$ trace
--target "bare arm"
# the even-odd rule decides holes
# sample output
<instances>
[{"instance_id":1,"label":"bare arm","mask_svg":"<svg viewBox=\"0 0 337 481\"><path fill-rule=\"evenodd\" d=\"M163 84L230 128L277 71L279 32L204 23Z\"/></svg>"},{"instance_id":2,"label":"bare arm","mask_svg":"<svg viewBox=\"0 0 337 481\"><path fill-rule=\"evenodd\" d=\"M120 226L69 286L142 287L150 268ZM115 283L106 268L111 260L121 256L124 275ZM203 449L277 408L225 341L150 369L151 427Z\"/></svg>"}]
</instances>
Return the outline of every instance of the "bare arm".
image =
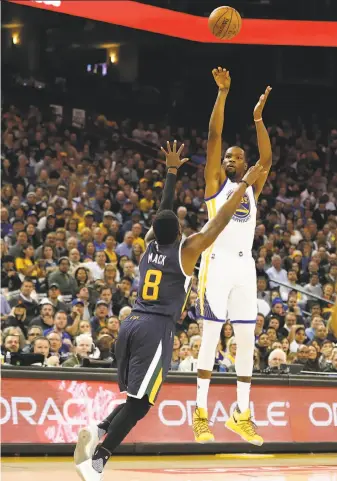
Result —
<instances>
[{"instance_id":1,"label":"bare arm","mask_svg":"<svg viewBox=\"0 0 337 481\"><path fill-rule=\"evenodd\" d=\"M209 124L209 128L207 148L207 160L204 173L206 184L206 189L205 193L206 197L210 197L214 195L218 192L222 180L221 177L221 162L222 140L222 134L224 122L224 113L225 105L230 86L231 78L230 80L229 72L219 66L218 69L213 69L212 74L219 88L218 94L214 105Z\"/></svg>"},{"instance_id":2,"label":"bare arm","mask_svg":"<svg viewBox=\"0 0 337 481\"><path fill-rule=\"evenodd\" d=\"M166 157L167 175L161 202L157 212L158 213L163 210L173 210L174 196L175 193L176 179L177 172L180 166L184 164L188 159L186 158L180 160L180 155L184 147L184 144L181 145L178 151L176 151L176 141L174 141L172 150L169 142L167 142L167 153L161 146L161 150L165 153ZM145 244L146 246L155 238L152 226L145 237Z\"/></svg>"},{"instance_id":3,"label":"bare arm","mask_svg":"<svg viewBox=\"0 0 337 481\"><path fill-rule=\"evenodd\" d=\"M212 245L218 236L230 221L234 213L240 205L243 196L248 186L252 185L263 172L263 167L259 164L257 164L249 170L244 177L228 200L223 205L213 219L208 222L200 232L189 237L185 241L182 248L182 266L187 275L192 275L196 263L202 252Z\"/></svg>"},{"instance_id":4,"label":"bare arm","mask_svg":"<svg viewBox=\"0 0 337 481\"><path fill-rule=\"evenodd\" d=\"M255 187L255 197L257 200L267 179L270 169L272 165L272 151L271 144L268 132L264 124L262 117L263 110L271 89L272 88L268 86L264 94L260 96L259 101L255 107L254 112L254 120L256 128L259 153L260 158L259 161L264 168L266 173L259 178L256 182Z\"/></svg>"}]
</instances>

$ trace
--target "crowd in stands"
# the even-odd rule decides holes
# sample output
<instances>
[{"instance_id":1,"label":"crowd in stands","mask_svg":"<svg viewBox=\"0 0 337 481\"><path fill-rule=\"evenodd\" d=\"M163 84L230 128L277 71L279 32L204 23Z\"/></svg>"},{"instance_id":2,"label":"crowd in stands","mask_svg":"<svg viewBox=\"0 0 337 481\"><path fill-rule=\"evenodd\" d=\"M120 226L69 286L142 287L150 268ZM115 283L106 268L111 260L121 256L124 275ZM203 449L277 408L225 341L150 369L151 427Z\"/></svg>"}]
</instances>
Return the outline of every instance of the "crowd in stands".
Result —
<instances>
[{"instance_id":1,"label":"crowd in stands","mask_svg":"<svg viewBox=\"0 0 337 481\"><path fill-rule=\"evenodd\" d=\"M128 316L137 297L140 259L145 248L144 237L150 227L160 201L165 178L165 170L159 146L174 138L185 144L184 155L195 162L180 173L176 189L175 208L185 237L198 230L207 222L203 172L207 135L192 128L134 124L129 119L118 124L109 122L102 116L98 117L91 132L64 124L61 117L44 119L38 108L31 106L25 114L13 106L2 111L1 213L1 294L2 362L10 363L14 354L42 354L44 366L80 367L85 359L106 360L115 366L114 347L121 323ZM258 307L254 372L287 373L291 364L300 364L305 372L337 372L337 324L333 306L336 300L337 274L337 129L322 129L315 121L308 125L283 121L270 128L273 151L273 168L259 200L257 225L253 248L257 271ZM195 314L198 281L196 272L187 305L176 325L171 369L183 372L196 371L203 323ZM236 343L231 323L227 322L223 327L214 360L214 369L221 372L235 372ZM250 127L236 137L236 143L244 148L248 163L257 161L256 133ZM149 147L158 154L147 156L136 145ZM124 138L132 139L132 148L125 147ZM224 140L223 150L229 146Z\"/></svg>"}]
</instances>

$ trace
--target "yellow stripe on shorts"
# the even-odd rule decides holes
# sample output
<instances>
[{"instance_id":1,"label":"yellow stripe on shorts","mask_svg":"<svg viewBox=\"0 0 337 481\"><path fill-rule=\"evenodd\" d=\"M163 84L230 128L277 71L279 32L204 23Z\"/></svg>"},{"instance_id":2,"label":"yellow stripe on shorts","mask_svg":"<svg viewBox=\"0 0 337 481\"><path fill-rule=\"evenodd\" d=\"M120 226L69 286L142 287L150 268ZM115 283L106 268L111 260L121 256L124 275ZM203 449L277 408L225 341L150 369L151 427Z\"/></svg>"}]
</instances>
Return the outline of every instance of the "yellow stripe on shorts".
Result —
<instances>
[{"instance_id":1,"label":"yellow stripe on shorts","mask_svg":"<svg viewBox=\"0 0 337 481\"><path fill-rule=\"evenodd\" d=\"M206 287L210 257L213 249L213 243L205 252L202 261L202 269L199 277L200 279L199 298L201 315L204 315L204 299ZM209 220L213 219L216 214L216 199L214 198L206 202L207 207L208 211Z\"/></svg>"}]
</instances>

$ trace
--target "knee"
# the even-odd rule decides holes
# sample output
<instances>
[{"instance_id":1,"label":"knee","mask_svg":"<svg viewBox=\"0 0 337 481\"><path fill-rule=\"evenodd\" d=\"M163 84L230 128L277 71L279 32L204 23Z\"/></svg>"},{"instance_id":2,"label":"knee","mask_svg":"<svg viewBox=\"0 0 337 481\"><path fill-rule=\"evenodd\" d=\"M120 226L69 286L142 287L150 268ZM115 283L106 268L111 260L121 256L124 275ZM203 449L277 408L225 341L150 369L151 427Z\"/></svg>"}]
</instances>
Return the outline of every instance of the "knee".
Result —
<instances>
[{"instance_id":1,"label":"knee","mask_svg":"<svg viewBox=\"0 0 337 481\"><path fill-rule=\"evenodd\" d=\"M255 342L255 324L249 324L247 325L240 325L240 329L236 326L234 334L237 346L237 349L244 350L254 350Z\"/></svg>"},{"instance_id":2,"label":"knee","mask_svg":"<svg viewBox=\"0 0 337 481\"><path fill-rule=\"evenodd\" d=\"M137 422L146 416L146 415L149 411L152 405L149 402L148 396L146 395L141 399L130 397L127 398L126 405L128 408L130 415L135 422Z\"/></svg>"}]
</instances>

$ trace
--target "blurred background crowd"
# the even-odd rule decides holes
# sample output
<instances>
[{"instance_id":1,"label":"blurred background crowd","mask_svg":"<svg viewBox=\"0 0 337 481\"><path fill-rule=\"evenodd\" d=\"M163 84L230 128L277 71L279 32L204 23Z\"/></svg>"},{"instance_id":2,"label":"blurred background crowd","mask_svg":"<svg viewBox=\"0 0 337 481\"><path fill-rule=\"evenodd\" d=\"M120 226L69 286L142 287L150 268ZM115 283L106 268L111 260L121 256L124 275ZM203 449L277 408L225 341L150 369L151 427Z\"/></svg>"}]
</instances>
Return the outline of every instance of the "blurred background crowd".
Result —
<instances>
[{"instance_id":1,"label":"blurred background crowd","mask_svg":"<svg viewBox=\"0 0 337 481\"><path fill-rule=\"evenodd\" d=\"M219 60L232 71L233 87L226 116L223 151L232 143L244 148L249 165L257 161L258 152L251 110L268 83L274 87L265 116L273 146L273 168L258 203L258 218L253 250L257 273L257 300L258 308L254 372L287 373L293 365L307 373L320 372L337 373L337 316L333 310L337 289L337 155L336 84L333 77L323 76L326 87L322 94L321 81L308 70L305 87L289 80L288 67L281 50L275 69L266 66L263 57L269 47L256 47L256 65L263 68L255 75L249 75L249 51L237 56L240 46L219 53L217 45L203 61L201 79L195 46L182 43L181 52L164 54L163 45L155 47L144 40L137 79L120 80L126 73L118 69L110 51L108 70L104 76L104 62L72 74L60 70L73 57L53 53L58 59L48 71L48 51L34 54L34 62L17 66L24 52L4 53L7 62L2 110L1 207L1 347L2 363L24 363L25 354L41 354L41 364L48 366L80 367L96 360L115 366L114 347L121 323L129 314L137 296L140 259L144 250L144 236L150 227L160 201L165 179L164 159L159 149L167 140L185 144L183 155L191 160L179 171L174 206L185 237L197 231L207 222L207 210L204 201L204 169L207 140L207 123L216 93L210 71ZM202 321L194 314L199 273L196 268L192 289L185 310L177 321L171 369L184 372L195 371L202 333ZM232 327L229 322L224 325L214 359L214 371L234 372L236 348ZM180 69L172 72L158 68L173 58ZM34 37L31 18L26 18L30 37ZM323 67L332 60L319 57ZM200 88L205 88L205 95L200 99ZM44 13L47 24L52 14ZM230 275L224 265L223 276ZM14 13L7 10L8 19Z\"/></svg>"}]
</instances>

